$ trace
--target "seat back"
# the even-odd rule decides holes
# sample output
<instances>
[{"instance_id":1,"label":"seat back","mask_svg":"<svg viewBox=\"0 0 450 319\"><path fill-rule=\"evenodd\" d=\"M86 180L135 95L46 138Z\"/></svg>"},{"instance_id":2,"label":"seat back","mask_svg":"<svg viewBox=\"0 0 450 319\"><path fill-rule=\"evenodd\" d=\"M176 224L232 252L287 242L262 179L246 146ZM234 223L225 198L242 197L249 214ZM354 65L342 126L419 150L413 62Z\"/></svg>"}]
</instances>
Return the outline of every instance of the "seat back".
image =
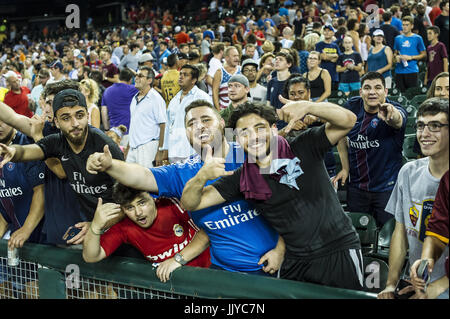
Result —
<instances>
[{"instance_id":1,"label":"seat back","mask_svg":"<svg viewBox=\"0 0 450 319\"><path fill-rule=\"evenodd\" d=\"M349 216L352 222L352 224L355 228L359 236L361 244L362 250L364 254L368 253L373 252L376 247L377 233L377 229L376 222L373 216L367 213L353 212L347 212L347 216Z\"/></svg>"},{"instance_id":2,"label":"seat back","mask_svg":"<svg viewBox=\"0 0 450 319\"><path fill-rule=\"evenodd\" d=\"M363 290L367 292L378 293L384 290L388 276L389 268L388 264L384 261L380 259L375 258L366 256L363 256L364 274L364 285Z\"/></svg>"}]
</instances>

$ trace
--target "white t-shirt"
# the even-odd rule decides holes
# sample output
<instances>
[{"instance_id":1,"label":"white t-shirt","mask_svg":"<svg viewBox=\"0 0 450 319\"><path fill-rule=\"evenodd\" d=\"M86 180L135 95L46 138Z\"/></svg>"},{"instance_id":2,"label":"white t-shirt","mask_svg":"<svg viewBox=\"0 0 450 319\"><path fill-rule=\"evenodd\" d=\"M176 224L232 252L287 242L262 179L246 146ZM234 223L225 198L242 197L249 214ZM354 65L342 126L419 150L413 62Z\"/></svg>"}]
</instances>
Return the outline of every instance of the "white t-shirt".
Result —
<instances>
[{"instance_id":1,"label":"white t-shirt","mask_svg":"<svg viewBox=\"0 0 450 319\"><path fill-rule=\"evenodd\" d=\"M387 205L385 211L394 215L397 222L403 224L406 228L409 251L409 261L411 266L416 260L420 259L428 221L431 216L432 210L440 180L431 175L429 168L429 158L427 157L406 163L401 169L399 173L398 178ZM435 264L431 277L432 282L446 275L445 270L445 259L448 254L448 245L444 252ZM438 299L445 298L449 298L448 290L440 295Z\"/></svg>"},{"instance_id":2,"label":"white t-shirt","mask_svg":"<svg viewBox=\"0 0 450 319\"><path fill-rule=\"evenodd\" d=\"M214 57L210 59L207 75L211 76L213 79L216 72L216 71L222 67L222 64L220 60ZM212 88L209 84L208 86L208 92L211 97L212 95Z\"/></svg>"}]
</instances>

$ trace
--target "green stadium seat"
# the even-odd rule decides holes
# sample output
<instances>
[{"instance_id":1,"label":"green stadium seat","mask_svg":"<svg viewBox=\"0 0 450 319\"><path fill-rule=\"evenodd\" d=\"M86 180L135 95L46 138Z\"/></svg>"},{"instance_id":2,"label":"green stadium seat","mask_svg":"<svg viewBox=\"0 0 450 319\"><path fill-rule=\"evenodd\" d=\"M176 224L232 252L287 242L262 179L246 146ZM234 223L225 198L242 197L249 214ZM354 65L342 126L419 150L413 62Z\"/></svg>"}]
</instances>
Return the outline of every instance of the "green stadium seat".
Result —
<instances>
[{"instance_id":1,"label":"green stadium seat","mask_svg":"<svg viewBox=\"0 0 450 319\"><path fill-rule=\"evenodd\" d=\"M388 95L387 98L392 101L394 101L404 106L406 106L408 103L408 99L404 96L400 95L394 96Z\"/></svg>"},{"instance_id":2,"label":"green stadium seat","mask_svg":"<svg viewBox=\"0 0 450 319\"><path fill-rule=\"evenodd\" d=\"M398 96L400 95L400 91L396 88L390 88L392 89L388 89L388 95L393 96Z\"/></svg>"},{"instance_id":3,"label":"green stadium seat","mask_svg":"<svg viewBox=\"0 0 450 319\"><path fill-rule=\"evenodd\" d=\"M425 87L411 87L413 88L408 88L403 94L408 100L412 100L415 96L420 95L426 94L427 92L427 88Z\"/></svg>"},{"instance_id":4,"label":"green stadium seat","mask_svg":"<svg viewBox=\"0 0 450 319\"><path fill-rule=\"evenodd\" d=\"M346 97L342 98L342 97L338 98L327 98L328 102L340 105L341 106L342 106L346 103L347 99Z\"/></svg>"},{"instance_id":5,"label":"green stadium seat","mask_svg":"<svg viewBox=\"0 0 450 319\"><path fill-rule=\"evenodd\" d=\"M377 244L376 251L372 254L369 256L381 259L387 262L388 262L389 256L389 250L393 232L394 231L396 222L394 217L393 217L384 224L380 230L378 234Z\"/></svg>"},{"instance_id":6,"label":"green stadium seat","mask_svg":"<svg viewBox=\"0 0 450 319\"><path fill-rule=\"evenodd\" d=\"M403 156L407 158L408 160L409 161L417 159L418 154L414 152L414 146L416 139L416 135L414 134L407 134L409 135L405 135L405 137L403 145Z\"/></svg>"},{"instance_id":7,"label":"green stadium seat","mask_svg":"<svg viewBox=\"0 0 450 319\"><path fill-rule=\"evenodd\" d=\"M389 271L389 267L387 263L383 260L367 256L363 256L364 274L364 285L363 290L367 292L378 293L385 289Z\"/></svg>"},{"instance_id":8,"label":"green stadium seat","mask_svg":"<svg viewBox=\"0 0 450 319\"><path fill-rule=\"evenodd\" d=\"M415 125L416 121L416 117L411 117L413 116L407 118L407 120L405 134L408 135L414 134L415 136L416 132Z\"/></svg>"},{"instance_id":9,"label":"green stadium seat","mask_svg":"<svg viewBox=\"0 0 450 319\"><path fill-rule=\"evenodd\" d=\"M377 234L377 227L376 222L373 216L367 213L355 212L346 212L347 216L351 219L352 223L358 234L360 239L362 251L363 255L368 255L374 252L376 248Z\"/></svg>"},{"instance_id":10,"label":"green stadium seat","mask_svg":"<svg viewBox=\"0 0 450 319\"><path fill-rule=\"evenodd\" d=\"M417 95L413 97L410 101L410 104L416 107L417 108L427 99L427 95L425 94L420 94L422 95Z\"/></svg>"},{"instance_id":11,"label":"green stadium seat","mask_svg":"<svg viewBox=\"0 0 450 319\"><path fill-rule=\"evenodd\" d=\"M405 110L407 111L408 115L408 117L411 117L416 118L417 114L417 108L413 105L409 104L411 105L406 106Z\"/></svg>"}]
</instances>

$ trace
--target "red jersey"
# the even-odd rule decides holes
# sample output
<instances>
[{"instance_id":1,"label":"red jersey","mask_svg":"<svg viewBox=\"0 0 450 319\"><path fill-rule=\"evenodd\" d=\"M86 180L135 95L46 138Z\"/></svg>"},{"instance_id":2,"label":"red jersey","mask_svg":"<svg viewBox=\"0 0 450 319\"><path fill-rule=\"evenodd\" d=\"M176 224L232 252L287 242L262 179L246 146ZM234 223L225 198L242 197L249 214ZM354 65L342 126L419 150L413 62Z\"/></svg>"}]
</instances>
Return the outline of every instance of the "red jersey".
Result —
<instances>
[{"instance_id":1,"label":"red jersey","mask_svg":"<svg viewBox=\"0 0 450 319\"><path fill-rule=\"evenodd\" d=\"M162 262L172 257L189 244L198 230L197 226L193 222L186 211L184 211L174 199L166 198L160 198L155 201L157 212L157 216L151 226L145 229L139 226L127 217L113 226L100 237L100 244L107 256L111 255L122 243L127 243L134 246L150 261L156 263ZM186 264L190 266L201 267L206 268L210 266L210 258L209 247L198 256Z\"/></svg>"},{"instance_id":2,"label":"red jersey","mask_svg":"<svg viewBox=\"0 0 450 319\"><path fill-rule=\"evenodd\" d=\"M7 93L6 94L4 99L4 103L11 107L16 113L26 116L30 118L34 115L32 112L29 108L29 103L27 95L30 94L30 90L26 87L21 87L21 93L17 94L11 91L11 90Z\"/></svg>"}]
</instances>

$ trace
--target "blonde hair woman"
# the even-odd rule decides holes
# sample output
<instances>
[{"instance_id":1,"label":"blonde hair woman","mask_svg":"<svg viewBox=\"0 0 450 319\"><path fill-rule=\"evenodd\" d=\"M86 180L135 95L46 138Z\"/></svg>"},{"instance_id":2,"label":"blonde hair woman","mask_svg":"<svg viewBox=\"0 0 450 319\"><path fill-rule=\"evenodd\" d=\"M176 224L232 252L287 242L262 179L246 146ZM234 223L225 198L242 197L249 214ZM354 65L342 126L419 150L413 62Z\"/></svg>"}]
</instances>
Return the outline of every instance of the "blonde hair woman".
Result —
<instances>
[{"instance_id":1,"label":"blonde hair woman","mask_svg":"<svg viewBox=\"0 0 450 319\"><path fill-rule=\"evenodd\" d=\"M95 103L99 97L99 89L98 85L94 80L90 79L85 79L80 82L80 89L81 93L85 96L88 108L89 119L88 123L95 127L100 128L100 113L99 109Z\"/></svg>"}]
</instances>

